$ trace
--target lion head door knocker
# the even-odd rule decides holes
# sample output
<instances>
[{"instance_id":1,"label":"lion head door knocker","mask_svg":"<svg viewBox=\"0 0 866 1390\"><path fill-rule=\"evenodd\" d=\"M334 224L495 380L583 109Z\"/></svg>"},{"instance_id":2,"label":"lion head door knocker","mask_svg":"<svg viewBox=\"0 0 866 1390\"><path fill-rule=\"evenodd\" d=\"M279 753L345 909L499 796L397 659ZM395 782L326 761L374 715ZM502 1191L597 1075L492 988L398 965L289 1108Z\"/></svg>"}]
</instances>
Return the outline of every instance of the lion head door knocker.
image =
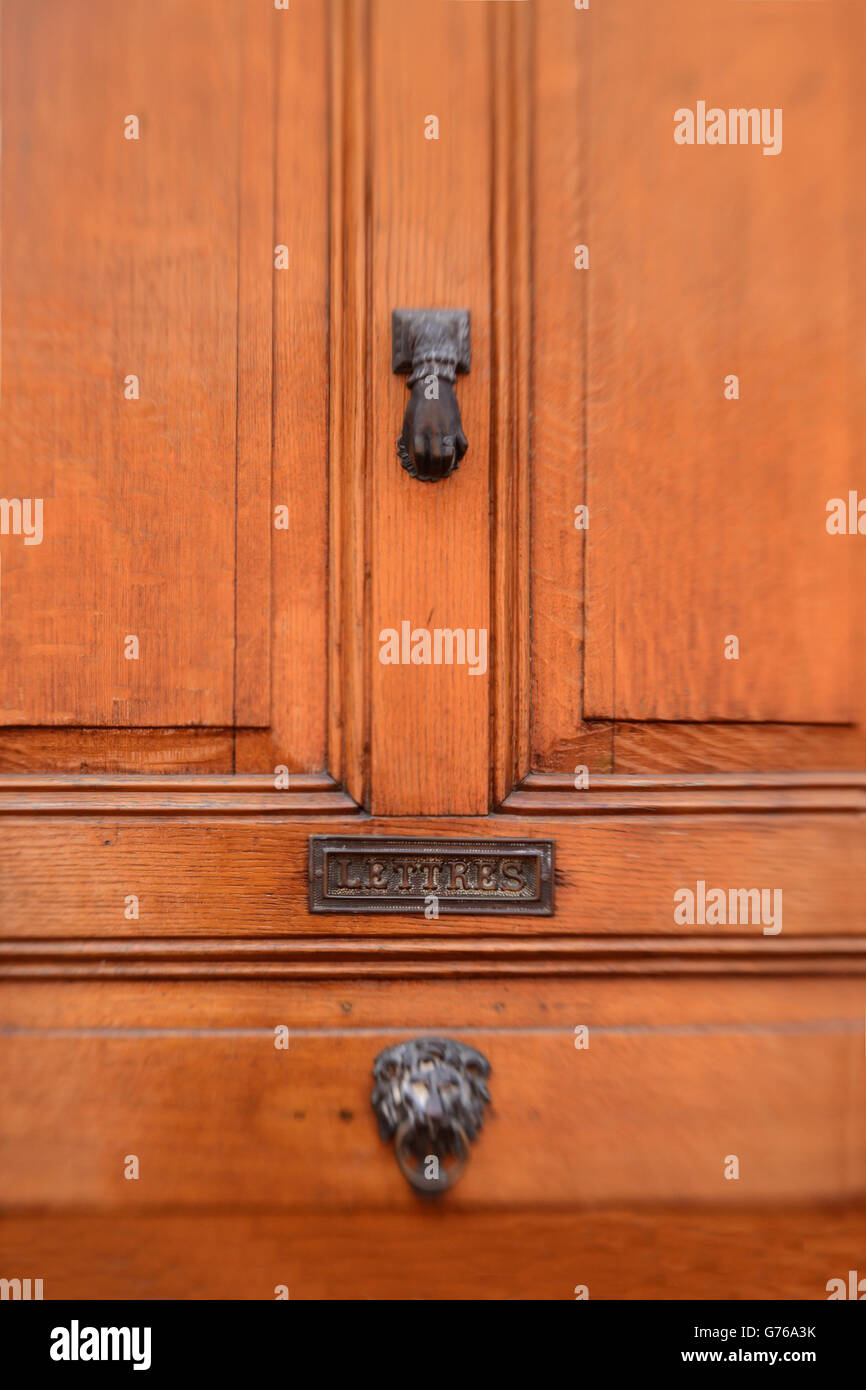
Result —
<instances>
[{"instance_id":1,"label":"lion head door knocker","mask_svg":"<svg viewBox=\"0 0 866 1390\"><path fill-rule=\"evenodd\" d=\"M449 1190L460 1177L468 1161L470 1144L475 1140L483 1123L484 1106L491 1100L486 1082L491 1064L478 1050L452 1039L418 1038L390 1047L379 1054L374 1063L372 1102L383 1141L393 1140L397 1163L413 1189L423 1196L435 1196Z\"/></svg>"},{"instance_id":2,"label":"lion head door knocker","mask_svg":"<svg viewBox=\"0 0 866 1390\"><path fill-rule=\"evenodd\" d=\"M423 310L395 309L392 314L393 372L408 373L409 399L397 448L403 467L416 479L433 482L446 478L457 468L468 448L454 386L457 373L470 370L470 315L468 310Z\"/></svg>"}]
</instances>

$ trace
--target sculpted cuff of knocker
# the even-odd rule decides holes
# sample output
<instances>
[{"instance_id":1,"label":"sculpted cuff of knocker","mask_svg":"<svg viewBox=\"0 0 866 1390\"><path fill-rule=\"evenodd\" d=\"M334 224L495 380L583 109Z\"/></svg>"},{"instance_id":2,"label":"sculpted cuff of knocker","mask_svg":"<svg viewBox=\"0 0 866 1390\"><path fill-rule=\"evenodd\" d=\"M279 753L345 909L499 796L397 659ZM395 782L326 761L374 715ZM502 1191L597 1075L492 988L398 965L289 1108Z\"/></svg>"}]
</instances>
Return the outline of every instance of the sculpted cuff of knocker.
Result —
<instances>
[{"instance_id":1,"label":"sculpted cuff of knocker","mask_svg":"<svg viewBox=\"0 0 866 1390\"><path fill-rule=\"evenodd\" d=\"M393 348L393 371L409 373L410 396L397 448L402 464L413 478L433 482L446 478L457 468L468 448L454 385L457 373L469 371L470 361L470 312L459 310L394 310L392 318Z\"/></svg>"}]
</instances>

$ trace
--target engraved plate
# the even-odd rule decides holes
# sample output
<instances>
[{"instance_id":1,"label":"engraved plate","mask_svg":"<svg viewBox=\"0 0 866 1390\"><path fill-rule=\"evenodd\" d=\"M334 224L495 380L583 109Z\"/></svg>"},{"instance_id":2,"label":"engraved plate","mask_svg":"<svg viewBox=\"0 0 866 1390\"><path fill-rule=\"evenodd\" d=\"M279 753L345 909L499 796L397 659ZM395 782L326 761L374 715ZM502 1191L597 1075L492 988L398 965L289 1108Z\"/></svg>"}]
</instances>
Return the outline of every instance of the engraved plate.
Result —
<instances>
[{"instance_id":1,"label":"engraved plate","mask_svg":"<svg viewBox=\"0 0 866 1390\"><path fill-rule=\"evenodd\" d=\"M550 915L553 911L553 842L544 840L453 840L315 835L309 839L310 905L311 912L420 913L435 899L439 914Z\"/></svg>"}]
</instances>

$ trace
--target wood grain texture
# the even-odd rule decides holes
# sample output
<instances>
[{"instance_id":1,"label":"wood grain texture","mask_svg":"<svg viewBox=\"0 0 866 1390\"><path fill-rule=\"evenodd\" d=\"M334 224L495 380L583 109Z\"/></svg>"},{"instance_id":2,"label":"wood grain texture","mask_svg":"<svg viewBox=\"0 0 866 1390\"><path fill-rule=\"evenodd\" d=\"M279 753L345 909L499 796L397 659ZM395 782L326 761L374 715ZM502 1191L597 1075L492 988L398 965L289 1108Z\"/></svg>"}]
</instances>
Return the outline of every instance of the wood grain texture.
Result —
<instances>
[{"instance_id":1,"label":"wood grain texture","mask_svg":"<svg viewBox=\"0 0 866 1390\"><path fill-rule=\"evenodd\" d=\"M861 772L825 772L799 775L756 773L740 776L729 774L637 775L615 774L594 774L588 787L575 788L575 778L551 773L533 773L504 800L503 809L515 814L551 814L580 815L586 813L661 812L667 814L705 812L812 810L839 810L866 811L866 779Z\"/></svg>"},{"instance_id":2,"label":"wood grain texture","mask_svg":"<svg viewBox=\"0 0 866 1390\"><path fill-rule=\"evenodd\" d=\"M0 722L7 724L230 725L233 719L239 160L244 157L246 192L270 175L253 146L241 151L239 7L148 3L21 4L4 5L4 285L3 495L44 498L44 541L26 548L21 537L3 536L3 660L0 669ZM268 585L266 557L243 571L260 607ZM268 359L253 361L263 342L245 342L249 371L268 373ZM250 670L248 718L261 718L261 702ZM124 659L124 641L130 633L140 640L139 660ZM123 138L127 113L140 119L140 139ZM123 398L128 374L140 378L140 400Z\"/></svg>"},{"instance_id":3,"label":"wood grain texture","mask_svg":"<svg viewBox=\"0 0 866 1390\"><path fill-rule=\"evenodd\" d=\"M369 596L368 516L370 493L368 461L371 426L367 404L369 393L369 305L371 297L368 217L370 92L369 7L367 0L333 0L330 10L330 444L328 767L359 804L369 805L370 687L372 648Z\"/></svg>"},{"instance_id":4,"label":"wood grain texture","mask_svg":"<svg viewBox=\"0 0 866 1390\"><path fill-rule=\"evenodd\" d=\"M745 771L768 772L787 770L863 768L866 764L866 733L862 722L835 726L797 725L625 723L618 722L612 726L612 757L617 773L673 771L694 772L716 770L723 772Z\"/></svg>"},{"instance_id":5,"label":"wood grain texture","mask_svg":"<svg viewBox=\"0 0 866 1390\"><path fill-rule=\"evenodd\" d=\"M271 1298L277 1284L288 1284L293 1298L573 1298L575 1284L588 1284L591 1298L826 1298L826 1280L856 1265L866 1229L863 1200L862 987L858 980L576 980L480 981L457 993L452 982L321 982L316 988L284 982L139 985L118 982L0 987L0 1057L20 1056L24 1067L3 1066L7 1146L2 1158L4 1208L0 1239L4 1268L40 1271L47 1298ZM464 1180L444 1204L430 1207L411 1198L369 1113L370 1062L378 1047L426 1031L472 1038L493 1062L493 1105ZM142 1162L139 1182L124 1182L119 1173L129 1151ZM737 1184L721 1178L726 1153L742 1160ZM276 1022L291 1029L287 1053L272 1048ZM589 1050L572 1047L577 1023L589 1027ZM827 1194L858 1191L856 1205Z\"/></svg>"},{"instance_id":6,"label":"wood grain texture","mask_svg":"<svg viewBox=\"0 0 866 1390\"><path fill-rule=\"evenodd\" d=\"M859 1264L866 1235L864 1019L866 839L862 571L856 539L823 537L824 501L847 490L863 419L850 326L862 306L861 189L848 191L858 125L862 17L850 6L716 6L704 0L594 6L299 0L282 13L261 0L4 2L4 493L45 492L45 545L2 535L0 794L0 1270L38 1270L48 1297L270 1297L279 1282L296 1298L571 1297L580 1282L596 1297L826 1297L826 1280ZM557 850L553 918L310 915L307 840L314 834L552 838ZM493 1104L464 1180L444 1205L419 1205L378 1137L369 1105L372 1059L383 1046L427 1032L473 1041L491 1059ZM390 315L395 306L470 308L473 370L456 384L470 449L454 478L432 486L408 478L394 452L407 392L391 371ZM785 154L673 147L673 108L698 98L785 106ZM378 635L401 623L490 630L489 672L380 665ZM675 891L707 887L782 890L784 930L675 923ZM138 623L161 655L137 690L100 655L112 625ZM744 643L739 664L706 643L721 622ZM124 403L118 386L140 363L143 399ZM122 141L125 112L142 115L142 140ZM741 373L741 401L721 399L726 372ZM588 556L573 510L589 503ZM123 1180L125 1154L141 1158L140 1182ZM574 245L587 242L591 270L574 269ZM273 529L275 505L289 506L289 530ZM728 1154L740 1157L740 1181L724 1180Z\"/></svg>"},{"instance_id":7,"label":"wood grain texture","mask_svg":"<svg viewBox=\"0 0 866 1390\"><path fill-rule=\"evenodd\" d=\"M344 815L357 809L352 801L326 774L292 774L286 786L276 787L274 776L260 775L162 774L155 776L81 776L76 778L0 776L0 806L34 815L77 814L124 807L127 813L153 816L202 813L207 816L273 813L279 816L316 814L326 810Z\"/></svg>"},{"instance_id":8,"label":"wood grain texture","mask_svg":"<svg viewBox=\"0 0 866 1390\"><path fill-rule=\"evenodd\" d=\"M586 503L586 442L585 393L588 271L575 269L575 248L589 238L584 183L587 154L583 129L590 114L590 95L581 78L584 14L576 15L556 0L539 0L532 6L535 27L533 59L532 392L531 590L532 602L532 765L542 769L562 765L559 755L562 742L573 738L582 720L583 609L585 532L575 527L575 508Z\"/></svg>"},{"instance_id":9,"label":"wood grain texture","mask_svg":"<svg viewBox=\"0 0 866 1390\"><path fill-rule=\"evenodd\" d=\"M267 726L271 719L271 539L273 531L271 500L274 329L272 267L275 217L275 145L276 47L271 16L244 0L241 25L240 118L241 155L238 168L237 327L237 428L235 548L235 652L233 726Z\"/></svg>"},{"instance_id":10,"label":"wood grain texture","mask_svg":"<svg viewBox=\"0 0 866 1390\"><path fill-rule=\"evenodd\" d=\"M848 263L856 258L860 227L847 198L862 113L862 11L854 34L849 6L803 5L785 8L673 0L648 8L617 0L583 16L591 57L592 133L588 187L594 260L590 276L588 419L590 529L588 533L585 712L588 717L844 722L862 717L862 552L855 538L826 534L826 502L853 487L857 443L849 408L862 353L848 292ZM681 146L673 140L674 112L699 100L725 108L751 104L784 109L784 150L769 159L755 146ZM740 376L740 400L723 398L726 374ZM726 635L739 636L740 660L723 659Z\"/></svg>"},{"instance_id":11,"label":"wood grain texture","mask_svg":"<svg viewBox=\"0 0 866 1390\"><path fill-rule=\"evenodd\" d=\"M718 792L706 792L707 809L624 813L614 798L607 811L577 815L502 815L486 818L415 819L344 816L332 792L313 793L325 803L281 814L278 792L265 793L267 811L252 791L234 805L228 792L191 811L182 794L167 794L161 811L134 792L109 792L114 808L99 808L99 792L89 802L44 794L39 802L17 805L10 790L0 843L0 931L8 939L78 937L323 935L356 936L417 935L422 925L418 915L310 915L308 909L308 838L311 833L553 838L556 849L555 914L531 928L525 919L490 916L451 918L442 912L435 936L634 935L675 938L763 937L761 925L678 927L673 918L675 891L705 882L707 887L782 890L784 937L822 937L863 935L864 815L860 809L821 809L821 800L772 811L749 810L734 794L725 813L717 809ZM126 921L123 906L129 893L140 897L141 918ZM116 810L124 796L130 800L127 814Z\"/></svg>"},{"instance_id":12,"label":"wood grain texture","mask_svg":"<svg viewBox=\"0 0 866 1390\"><path fill-rule=\"evenodd\" d=\"M659 978L779 979L863 976L866 972L866 941L861 937L786 938L780 942L736 937L729 940L661 937L431 937L419 934L411 937L321 937L221 939L37 940L0 940L0 981L140 982L195 981L199 982L312 981L326 985L333 982L459 980L475 992L478 981L530 979L548 982L589 977L640 978L644 983Z\"/></svg>"},{"instance_id":13,"label":"wood grain texture","mask_svg":"<svg viewBox=\"0 0 866 1390\"><path fill-rule=\"evenodd\" d=\"M260 115L266 134L273 142L273 223L261 232L273 302L273 454L259 463L268 481L268 538L273 561L273 611L271 615L270 714L268 732L237 732L235 766L239 772L266 772L281 764L294 772L323 770L326 762L327 695L328 493L328 334L329 330L328 181L328 13L325 4L295 5L289 13L252 3L253 22L261 31L260 41L275 65L275 102ZM273 507L288 506L288 529L274 529ZM274 269L274 247L288 247L288 269Z\"/></svg>"},{"instance_id":14,"label":"wood grain texture","mask_svg":"<svg viewBox=\"0 0 866 1390\"><path fill-rule=\"evenodd\" d=\"M572 726L548 746L546 757L534 759L537 772L572 772L581 766L589 772L616 773L762 772L856 769L866 766L866 735L863 724L839 725L794 724L637 722L592 720Z\"/></svg>"},{"instance_id":15,"label":"wood grain texture","mask_svg":"<svg viewBox=\"0 0 866 1390\"><path fill-rule=\"evenodd\" d=\"M371 809L378 814L480 813L488 808L490 674L470 677L467 665L382 665L379 634L408 620L414 628L491 629L489 520L491 339L490 318L491 133L490 6L469 4L428 5L421 0L373 0L371 7L371 354L367 391L372 422L370 539L371 579ZM445 481L429 485L410 478L395 452L407 401L406 379L391 372L391 313L397 307L470 309L473 369L455 385L470 450L456 472ZM424 138L427 115L439 117L439 139Z\"/></svg>"},{"instance_id":16,"label":"wood grain texture","mask_svg":"<svg viewBox=\"0 0 866 1390\"><path fill-rule=\"evenodd\" d=\"M493 1212L419 1208L411 1212L276 1213L267 1221L259 1214L29 1215L8 1217L3 1221L3 1250L8 1268L44 1270L45 1299L272 1299L277 1285L289 1285L291 1300L574 1300L576 1284L587 1284L591 1299L824 1300L828 1280L856 1266L866 1238L866 1209L862 1206L802 1206L746 1211L725 1204L711 1208L646 1206L631 1210L571 1208L553 1211L526 1209Z\"/></svg>"},{"instance_id":17,"label":"wood grain texture","mask_svg":"<svg viewBox=\"0 0 866 1390\"><path fill-rule=\"evenodd\" d=\"M4 1029L74 1030L83 1035L99 1030L267 1028L282 1010L291 1028L318 1029L327 1034L349 1027L383 1033L425 1033L549 1028L572 1033L576 1021L589 1026L648 1029L677 1026L747 1031L747 1027L780 1032L792 1024L829 1031L839 1018L856 1019L861 1011L862 981L843 977L796 980L750 977L721 982L717 979L603 976L586 979L576 974L567 979L479 979L457 991L450 980L426 980L420 993L415 980L320 980L314 990L304 981L210 980L205 988L195 981L164 981L156 991L149 983L105 978L96 989L90 983L31 981L25 986L7 980L0 988L0 1018Z\"/></svg>"},{"instance_id":18,"label":"wood grain texture","mask_svg":"<svg viewBox=\"0 0 866 1390\"><path fill-rule=\"evenodd\" d=\"M30 727L0 729L0 768L4 773L33 775L47 772L57 775L178 773L200 771L204 773L230 773L233 765L235 732L232 728L184 729L114 729L50 728Z\"/></svg>"},{"instance_id":19,"label":"wood grain texture","mask_svg":"<svg viewBox=\"0 0 866 1390\"><path fill-rule=\"evenodd\" d=\"M857 321L862 322L866 316L866 276L861 255L855 250L848 260L848 295L852 313ZM858 7L848 5L843 11L843 42L853 53L860 54L864 49L864 33L863 16ZM848 393L847 404L849 429L852 439L862 440L866 434L866 404L862 390L854 389ZM856 141L862 118L862 92L858 74L855 69L851 86L846 90L845 97L849 112L849 125ZM863 181L855 178L848 185L849 215L857 225L862 226L866 217L866 191ZM858 671L860 704L859 725L863 736L860 746L860 756L866 763L866 679L861 666ZM862 636L862 620L866 607L866 570L861 562L858 574L858 619ZM863 658L861 641L861 663Z\"/></svg>"},{"instance_id":20,"label":"wood grain texture","mask_svg":"<svg viewBox=\"0 0 866 1390\"><path fill-rule=\"evenodd\" d=\"M608 278L625 269L605 251L612 234L620 244L621 229L596 220L602 259L598 262L590 249L590 271L574 270L572 252L577 243L590 241L590 217L597 215L590 146L607 121L601 107L623 78L615 73L601 84L594 70L590 38L617 18L581 15L582 26L554 0L539 0L534 6L533 170L532 593L532 759L538 771L638 772L863 767L866 757L863 717L849 725L602 721L582 719L583 605L583 532L574 529L574 506L587 501L584 452L586 391L608 411L624 410L621 386L610 392L599 373L618 370L615 359L599 358L585 382L588 287L598 267ZM604 207L604 219L617 218L620 163L609 158L599 174L611 182L611 199ZM845 269L852 315L864 301L856 258ZM838 51L863 45L855 14L847 11L848 38L835 40ZM689 282L679 290L683 313L694 303L700 318L700 292ZM614 55L635 44L616 20L616 34L609 39ZM605 568L599 583L618 562L605 537L597 562ZM638 193L631 192L632 206L657 196L644 174ZM849 437L859 437L855 415L859 396L848 392ZM625 655L643 639L629 616ZM610 311L607 298L596 298L594 312L605 322ZM675 476L688 471L687 464L665 459ZM659 291L660 313L665 314L668 286ZM563 247L563 228L574 229L570 245ZM658 409L648 388L645 408ZM615 510L621 499L610 482ZM862 613L863 579L856 604ZM852 202L847 225L857 221ZM771 545L765 564L776 563Z\"/></svg>"},{"instance_id":21,"label":"wood grain texture","mask_svg":"<svg viewBox=\"0 0 866 1390\"><path fill-rule=\"evenodd\" d=\"M493 312L492 327L491 508L491 689L492 693L491 802L496 805L530 768L530 522L531 500L530 463L532 324L531 204L532 46L531 15L527 6L504 6L492 11L493 119L491 129L493 169L491 240Z\"/></svg>"},{"instance_id":22,"label":"wood grain texture","mask_svg":"<svg viewBox=\"0 0 866 1390\"><path fill-rule=\"evenodd\" d=\"M547 760L535 759L538 772L572 773L580 765L592 773L630 773L767 772L853 769L866 767L866 738L862 724L851 726L639 723L588 721L549 747ZM201 771L206 773L231 772L236 738L233 729L99 729L26 727L0 729L0 770L11 773L136 773ZM345 779L355 799L363 801L363 783L352 778L351 767L363 768L363 758L343 764ZM237 738L246 748L256 737L243 730ZM277 750L294 770L288 747ZM342 657L331 662L331 668L341 675ZM360 654L360 630L351 629ZM354 687L363 695L363 676ZM339 758L327 765L339 770Z\"/></svg>"},{"instance_id":23,"label":"wood grain texture","mask_svg":"<svg viewBox=\"0 0 866 1390\"><path fill-rule=\"evenodd\" d=\"M312 771L325 765L326 696L328 277L327 138L327 14L317 5L287 17L245 0L200 23L195 5L180 22L171 6L133 6L105 23L99 6L78 26L75 5L67 6L68 45L40 6L7 5L6 57L48 49L73 95L95 62L114 72L107 96L70 101L101 134L84 159L115 171L91 199L86 181L78 191L46 161L52 198L65 198L76 256L91 254L80 229L95 239L101 275L81 274L80 303L104 306L118 355L126 328L136 337L136 353L154 358L169 395L153 398L153 372L142 368L142 400L112 402L124 383L98 361L100 399L82 397L94 428L82 436L80 418L63 408L64 427L76 440L66 471L91 468L85 454L98 438L117 454L109 482L104 468L92 480L101 497L97 535L106 536L103 514L133 517L120 536L94 544L91 516L80 504L68 523L89 555L64 610L81 634L98 611L102 634L116 600L128 610L121 550L132 525L145 529L143 599L171 609L156 622L165 658L154 679L133 711L114 708L110 721L125 724L211 723L213 733L176 729L51 729L42 704L31 710L30 727L0 731L0 765L25 770L271 770ZM131 87L160 114L138 143L123 140L122 114L102 131L112 99ZM180 622L184 640L219 661L220 696L205 710L173 633ZM63 670L54 661L76 660L80 678L105 694L104 669L80 643L73 650L47 645L43 654L59 684ZM5 220L25 242L27 205L19 201L14 158L6 174ZM44 552L47 584L67 565L47 530L43 547L26 549L12 565ZM211 417L227 435L223 493L214 480L219 451L201 432ZM187 457L207 452L206 503L184 476ZM40 109L32 98L46 87L43 74L19 100L21 133ZM99 707L80 703L62 717L77 725L101 723ZM35 388L38 364L32 356L20 359L19 387ZM6 252L7 274L31 308L37 302ZM40 427L31 410L27 429L41 428L46 449L58 452L53 420ZM7 387L13 378L19 336L6 334ZM274 531L271 503L289 505L289 530ZM29 582L18 620L34 626L34 588ZM127 262L148 281L148 295L126 286ZM220 591L224 569L226 643L218 655ZM290 245L289 270L274 270L274 246ZM100 584L99 600L82 604L80 583ZM205 417L190 411L186 387L201 393ZM144 491L130 504L137 456ZM159 52L167 41L178 49L166 71ZM203 255L204 235L217 239L219 255ZM119 248L105 261L102 245L108 232ZM194 83L185 82L185 63L202 68ZM29 137L52 148L45 125ZM207 116L207 99L220 103L219 119ZM141 255L144 235L151 237L150 263ZM173 464L162 437L183 454ZM7 584L5 617L12 615L12 590ZM124 661L124 677L145 664ZM196 354L214 362L206 377ZM174 419L187 421L174 444ZM85 371L80 342L72 359ZM147 521L144 499L160 523ZM195 565L177 558L194 550Z\"/></svg>"},{"instance_id":24,"label":"wood grain texture","mask_svg":"<svg viewBox=\"0 0 866 1390\"><path fill-rule=\"evenodd\" d=\"M392 1153L379 1139L370 1106L371 1062L395 1035L347 1025L327 1032L293 1027L290 1015L277 1001L272 1020L259 1028L160 1027L158 1005L147 1026L104 1030L25 1027L0 1035L4 1127L0 1148L5 1208L79 1208L125 1212L171 1207L267 1210L378 1207L411 1212L417 1201L396 1170ZM643 1202L729 1202L732 1207L795 1201L848 1201L866 1197L862 990L851 1013L821 1022L713 1024L595 1025L585 1051L575 1049L573 1024L459 1029L460 1039L480 1048L491 1063L491 1107L466 1175L449 1197L449 1209ZM122 1174L125 1154L139 1157L142 1180L128 1183ZM725 1180L724 1165L732 1153L741 1160L739 1183ZM289 1027L289 1048L274 1048L276 1026ZM413 1014L427 1014L420 983Z\"/></svg>"}]
</instances>

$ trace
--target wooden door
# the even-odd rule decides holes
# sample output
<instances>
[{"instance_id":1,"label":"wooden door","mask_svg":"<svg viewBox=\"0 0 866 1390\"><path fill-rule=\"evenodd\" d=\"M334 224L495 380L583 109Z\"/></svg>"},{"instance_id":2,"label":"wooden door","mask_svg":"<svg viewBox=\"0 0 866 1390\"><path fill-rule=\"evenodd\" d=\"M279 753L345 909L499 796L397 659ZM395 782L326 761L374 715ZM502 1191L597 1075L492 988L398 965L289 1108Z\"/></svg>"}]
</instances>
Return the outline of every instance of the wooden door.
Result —
<instances>
[{"instance_id":1,"label":"wooden door","mask_svg":"<svg viewBox=\"0 0 866 1390\"><path fill-rule=\"evenodd\" d=\"M2 0L2 469L0 511L0 985L3 1067L1 1276L42 1278L45 1298L575 1298L827 1298L827 1281L857 1266L866 1232L863 615L866 494L861 441L863 15L856 5L724 5L715 0L496 3L411 0ZM319 913L310 899L310 836L553 843L553 912L451 911L447 902ZM443 1199L419 1201L377 1133L370 1099L373 1058L389 1044L434 1034L476 1046L491 1063L491 1102L464 1176ZM426 483L402 468L396 445L410 393L393 366L393 310L468 310L472 364L453 383L469 450L449 478ZM431 656L437 631L453 642L452 661Z\"/></svg>"}]
</instances>

